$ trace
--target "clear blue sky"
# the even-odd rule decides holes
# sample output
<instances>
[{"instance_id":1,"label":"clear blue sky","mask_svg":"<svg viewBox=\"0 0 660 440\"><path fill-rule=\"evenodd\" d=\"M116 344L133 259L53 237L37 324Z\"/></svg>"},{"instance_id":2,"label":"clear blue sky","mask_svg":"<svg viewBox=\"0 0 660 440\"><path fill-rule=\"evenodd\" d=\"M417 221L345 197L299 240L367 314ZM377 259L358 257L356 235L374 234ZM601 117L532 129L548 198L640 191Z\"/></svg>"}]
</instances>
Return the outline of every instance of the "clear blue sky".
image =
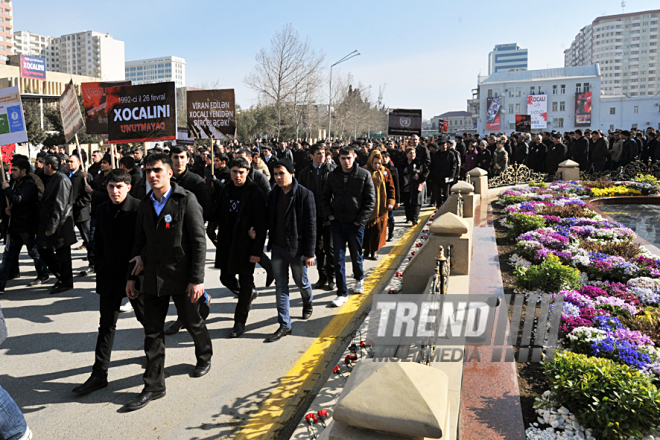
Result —
<instances>
[{"instance_id":1,"label":"clear blue sky","mask_svg":"<svg viewBox=\"0 0 660 440\"><path fill-rule=\"evenodd\" d=\"M255 103L255 94L243 84L244 76L255 66L254 58L259 49L268 46L274 33L290 22L302 37L309 37L314 47L325 54L327 67L356 48L362 55L339 66L343 73L351 72L356 80L367 86L372 84L371 97L376 101L379 85L387 84L383 100L389 108L422 108L425 119L446 111L464 110L480 71L486 75L488 53L496 44L515 43L529 50L529 69L563 67L563 50L568 47L578 31L598 16L621 13L620 0L535 1L375 1L371 0L335 1L275 1L153 0L94 2L79 0L20 0L14 2L14 29L54 36L86 30L106 32L125 42L126 60L174 55L187 59L187 86L197 86L219 81L221 88L235 88L237 102L245 108ZM660 8L659 0L627 0L626 13Z\"/></svg>"}]
</instances>

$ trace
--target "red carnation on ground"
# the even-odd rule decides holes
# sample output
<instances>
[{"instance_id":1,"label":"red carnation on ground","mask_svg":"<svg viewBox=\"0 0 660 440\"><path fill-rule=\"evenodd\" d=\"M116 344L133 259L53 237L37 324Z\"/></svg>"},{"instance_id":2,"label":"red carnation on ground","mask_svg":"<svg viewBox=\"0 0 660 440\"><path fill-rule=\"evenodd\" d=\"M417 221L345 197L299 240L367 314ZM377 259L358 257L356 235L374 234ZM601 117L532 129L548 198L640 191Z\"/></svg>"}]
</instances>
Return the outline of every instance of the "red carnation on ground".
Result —
<instances>
[{"instance_id":1,"label":"red carnation on ground","mask_svg":"<svg viewBox=\"0 0 660 440\"><path fill-rule=\"evenodd\" d=\"M322 409L322 410L317 411L317 415L320 422L323 426L324 427L326 427L325 421L329 418L328 412L326 409Z\"/></svg>"}]
</instances>

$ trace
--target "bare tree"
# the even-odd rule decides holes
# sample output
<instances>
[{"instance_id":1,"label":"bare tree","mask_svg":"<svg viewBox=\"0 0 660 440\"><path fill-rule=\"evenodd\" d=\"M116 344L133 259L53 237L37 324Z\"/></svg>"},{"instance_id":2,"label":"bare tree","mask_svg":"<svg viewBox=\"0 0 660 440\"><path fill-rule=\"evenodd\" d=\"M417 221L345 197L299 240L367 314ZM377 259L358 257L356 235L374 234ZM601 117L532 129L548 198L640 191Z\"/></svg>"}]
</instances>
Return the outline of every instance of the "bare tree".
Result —
<instances>
[{"instance_id":1,"label":"bare tree","mask_svg":"<svg viewBox=\"0 0 660 440\"><path fill-rule=\"evenodd\" d=\"M271 40L270 48L261 49L256 56L256 65L253 72L247 75L243 82L258 93L263 104L275 106L276 116L276 134L279 139L284 127L296 125L296 132L299 126L297 104L314 95L314 89L321 85L318 80L324 59L324 55L315 51L311 46L309 39L301 41L297 33L289 23L281 31L276 33ZM292 121L288 121L287 106L293 104Z\"/></svg>"}]
</instances>

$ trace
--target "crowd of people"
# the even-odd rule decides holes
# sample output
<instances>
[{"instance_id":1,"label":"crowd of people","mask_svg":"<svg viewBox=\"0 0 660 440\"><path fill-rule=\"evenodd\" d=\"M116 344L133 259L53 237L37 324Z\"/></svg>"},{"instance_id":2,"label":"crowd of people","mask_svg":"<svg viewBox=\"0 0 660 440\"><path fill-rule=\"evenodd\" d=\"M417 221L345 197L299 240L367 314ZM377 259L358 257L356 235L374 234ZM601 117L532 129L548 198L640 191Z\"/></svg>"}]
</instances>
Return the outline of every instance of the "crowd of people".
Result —
<instances>
[{"instance_id":1,"label":"crowd of people","mask_svg":"<svg viewBox=\"0 0 660 440\"><path fill-rule=\"evenodd\" d=\"M331 306L340 307L348 300L349 290L346 273L346 251L350 252L354 281L351 291L356 295L364 292L363 258L378 260L380 251L394 236L394 211L403 205L407 223L417 225L422 205L439 206L448 198L451 186L477 166L496 176L513 163L521 163L538 172L555 173L560 162L571 158L584 170L604 171L638 160L660 160L656 131L586 131L477 136L466 134L451 140L444 136L326 142L316 144L256 141L248 146L235 141L207 147L157 145L148 152L121 144L104 152L95 150L88 159L84 149L67 154L65 148L44 148L33 163L25 156L15 155L5 170L0 228L6 242L0 270L0 295L10 280L20 277L19 255L24 245L38 275L27 286L35 286L56 280L49 293L60 294L74 288L71 249L80 235L88 264L78 277L96 276L96 291L99 295L100 325L90 379L72 390L77 394L87 394L107 386L108 369L119 312L132 310L145 331L144 348L147 360L143 391L125 406L134 411L165 395L164 367L165 337L186 328L194 341L196 358L195 377L202 377L210 371L213 348L205 322L209 314L211 297L204 288L207 239L215 248L214 266L219 270L221 283L238 298L230 338L243 336L252 303L259 293L253 277L257 263L266 271L266 288L274 282L279 329L266 340L272 343L291 333L289 270L303 300L301 317L308 320L313 312L314 289L337 290ZM165 330L165 323L171 297L179 318ZM319 280L312 286L307 270L316 264Z\"/></svg>"}]
</instances>

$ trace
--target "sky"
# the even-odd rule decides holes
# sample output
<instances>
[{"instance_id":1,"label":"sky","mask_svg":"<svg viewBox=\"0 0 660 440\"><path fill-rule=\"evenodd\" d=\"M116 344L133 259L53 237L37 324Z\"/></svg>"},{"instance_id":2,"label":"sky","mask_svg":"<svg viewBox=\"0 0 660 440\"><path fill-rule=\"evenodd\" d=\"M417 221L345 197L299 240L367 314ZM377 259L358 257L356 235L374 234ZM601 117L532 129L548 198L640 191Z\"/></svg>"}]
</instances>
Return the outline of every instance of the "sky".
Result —
<instances>
[{"instance_id":1,"label":"sky","mask_svg":"<svg viewBox=\"0 0 660 440\"><path fill-rule=\"evenodd\" d=\"M255 67L255 56L260 49L269 47L272 36L289 24L319 52L324 53L326 68L357 48L361 55L333 68L333 75L351 73L355 81L370 89L372 102L377 100L379 88L385 86L383 101L388 108L422 108L424 120L447 111L466 110L466 101L477 84L478 74L487 74L489 53L496 44L516 43L529 50L529 70L563 67L563 54L581 28L589 24L598 16L621 14L621 0L495 1L413 1L367 0L302 1L148 0L116 0L100 3L78 0L16 0L14 4L14 30L54 36L89 30L110 33L116 39L125 41L125 61L171 55L186 58L186 85L196 87L217 83L220 88L235 88L237 103L244 108L256 104L256 94L244 84L244 77ZM626 0L626 13L660 8L659 0Z\"/></svg>"}]
</instances>

